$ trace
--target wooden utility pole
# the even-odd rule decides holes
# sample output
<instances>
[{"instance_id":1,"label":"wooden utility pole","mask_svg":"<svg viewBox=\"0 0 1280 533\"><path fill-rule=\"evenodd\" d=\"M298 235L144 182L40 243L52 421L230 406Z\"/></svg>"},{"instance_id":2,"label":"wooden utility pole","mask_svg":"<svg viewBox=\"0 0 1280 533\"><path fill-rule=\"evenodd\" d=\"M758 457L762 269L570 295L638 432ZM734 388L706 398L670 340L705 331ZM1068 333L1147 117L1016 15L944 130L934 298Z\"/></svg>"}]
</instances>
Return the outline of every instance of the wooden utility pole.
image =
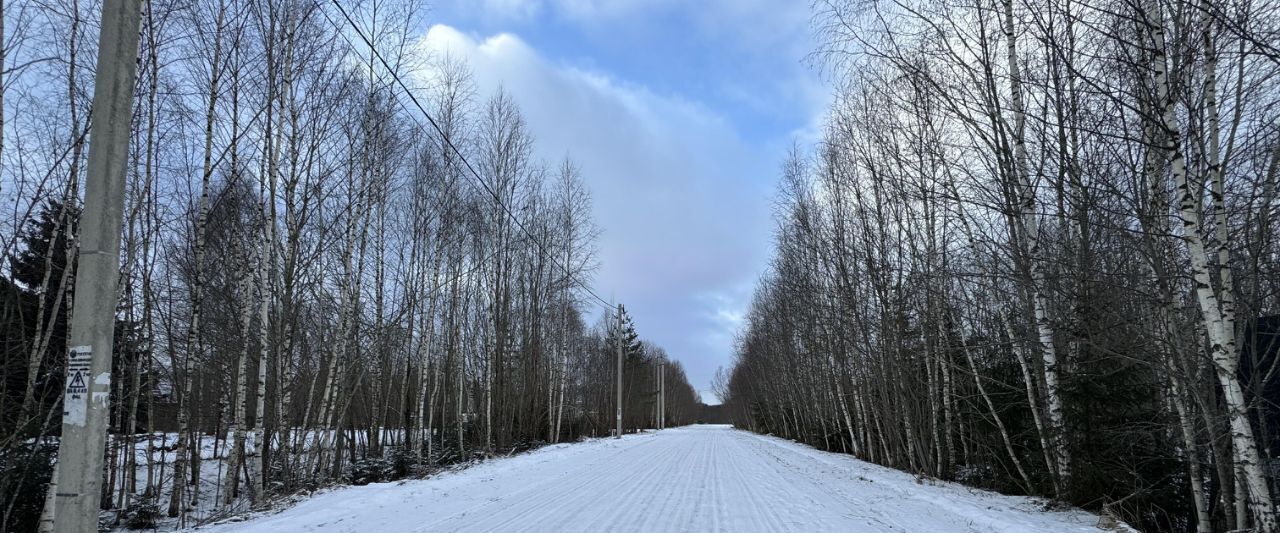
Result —
<instances>
[{"instance_id":1,"label":"wooden utility pole","mask_svg":"<svg viewBox=\"0 0 1280 533\"><path fill-rule=\"evenodd\" d=\"M622 389L623 383L622 379L623 367L623 306L619 304L617 310L617 376L616 389L616 431L615 438L621 438L622 430L622 404L623 398Z\"/></svg>"},{"instance_id":2,"label":"wooden utility pole","mask_svg":"<svg viewBox=\"0 0 1280 533\"><path fill-rule=\"evenodd\" d=\"M75 303L71 318L63 419L55 482L48 488L54 495L53 527L60 533L97 532L101 492L103 451L108 419L115 311L118 303L119 255L125 181L138 49L141 0L103 0L84 207L80 225L78 260L75 287Z\"/></svg>"}]
</instances>

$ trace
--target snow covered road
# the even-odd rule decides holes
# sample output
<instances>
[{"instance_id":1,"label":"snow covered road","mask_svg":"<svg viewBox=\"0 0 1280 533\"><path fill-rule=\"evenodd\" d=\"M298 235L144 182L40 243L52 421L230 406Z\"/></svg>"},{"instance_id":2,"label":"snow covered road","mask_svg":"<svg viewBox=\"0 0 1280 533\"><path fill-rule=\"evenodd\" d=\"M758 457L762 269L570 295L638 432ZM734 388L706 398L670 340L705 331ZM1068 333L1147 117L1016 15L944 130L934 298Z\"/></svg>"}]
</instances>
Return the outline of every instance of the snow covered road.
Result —
<instances>
[{"instance_id":1,"label":"snow covered road","mask_svg":"<svg viewBox=\"0 0 1280 533\"><path fill-rule=\"evenodd\" d=\"M320 531L331 532L543 531L624 531L633 532L687 531L994 532L1096 532L1097 517L1081 511L1042 512L1033 500L979 491L952 484L917 484L914 476L776 438L760 436L723 426L695 426L626 437L552 446L519 456L491 461L469 469L428 479L341 489L319 495L278 514L200 529L219 533Z\"/></svg>"}]
</instances>

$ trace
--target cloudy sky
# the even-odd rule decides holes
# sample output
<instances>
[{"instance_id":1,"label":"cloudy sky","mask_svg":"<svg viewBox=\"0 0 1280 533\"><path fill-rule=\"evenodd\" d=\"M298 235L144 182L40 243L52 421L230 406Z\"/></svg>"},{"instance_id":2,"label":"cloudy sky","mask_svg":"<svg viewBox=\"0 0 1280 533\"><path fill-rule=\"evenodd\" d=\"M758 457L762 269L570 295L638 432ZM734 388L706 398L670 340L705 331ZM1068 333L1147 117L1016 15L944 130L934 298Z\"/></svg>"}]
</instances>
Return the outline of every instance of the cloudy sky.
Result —
<instances>
[{"instance_id":1,"label":"cloudy sky","mask_svg":"<svg viewBox=\"0 0 1280 533\"><path fill-rule=\"evenodd\" d=\"M753 287L769 259L771 230L770 203L780 163L793 142L811 143L828 94L817 73L803 61L813 48L806 0L436 0L423 31L424 46L468 59L482 97L503 86L520 105L537 140L536 154L553 162L568 155L580 164L593 195L596 219L603 231L599 243L601 267L593 283L598 293L626 304L641 336L661 345L684 365L691 381L709 404L717 400L708 387L717 367L730 365L733 341Z\"/></svg>"}]
</instances>

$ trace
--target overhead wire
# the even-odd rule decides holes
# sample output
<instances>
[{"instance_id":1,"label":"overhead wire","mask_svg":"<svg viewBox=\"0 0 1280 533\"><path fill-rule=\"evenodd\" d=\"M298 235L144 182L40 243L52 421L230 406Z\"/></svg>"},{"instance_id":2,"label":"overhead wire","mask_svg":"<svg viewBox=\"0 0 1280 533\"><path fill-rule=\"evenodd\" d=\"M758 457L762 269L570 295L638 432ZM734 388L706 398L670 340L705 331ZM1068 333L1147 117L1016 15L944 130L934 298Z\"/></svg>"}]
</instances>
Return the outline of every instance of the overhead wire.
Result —
<instances>
[{"instance_id":1,"label":"overhead wire","mask_svg":"<svg viewBox=\"0 0 1280 533\"><path fill-rule=\"evenodd\" d=\"M568 264L561 265L554 254L549 253L546 245L534 236L521 219L503 202L501 197L480 175L435 119L426 109L398 73L382 55L368 36L361 30L347 10L342 6L339 0L330 0L331 4L335 7L346 21L351 30L360 38L369 49L374 58L378 61L436 132L442 141L445 149L450 150L458 157L478 185L493 198L495 202L525 235L528 240L536 245L540 251L550 258L552 263L564 271L567 279L581 288L599 305L608 311L614 309L615 305L601 297L584 281L573 275ZM354 44L344 34L338 24L320 9L322 13L337 29L350 46ZM393 97L399 104L409 110L400 99Z\"/></svg>"}]
</instances>

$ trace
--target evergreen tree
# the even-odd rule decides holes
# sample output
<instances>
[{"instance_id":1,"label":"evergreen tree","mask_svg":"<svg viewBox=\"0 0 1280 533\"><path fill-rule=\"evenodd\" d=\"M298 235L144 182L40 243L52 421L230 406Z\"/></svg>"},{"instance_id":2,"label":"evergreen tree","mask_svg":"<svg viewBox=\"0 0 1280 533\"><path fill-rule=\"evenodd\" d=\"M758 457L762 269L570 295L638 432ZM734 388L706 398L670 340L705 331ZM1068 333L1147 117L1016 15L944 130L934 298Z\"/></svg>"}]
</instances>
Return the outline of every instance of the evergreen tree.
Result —
<instances>
[{"instance_id":1,"label":"evergreen tree","mask_svg":"<svg viewBox=\"0 0 1280 533\"><path fill-rule=\"evenodd\" d=\"M80 212L76 206L66 206L58 200L49 199L37 217L29 221L29 225L21 234L19 251L9 258L11 277L29 291L56 291L58 282L67 267L67 256L65 252L69 233L66 229L68 225L74 233ZM46 268L49 274L46 280Z\"/></svg>"},{"instance_id":2,"label":"evergreen tree","mask_svg":"<svg viewBox=\"0 0 1280 533\"><path fill-rule=\"evenodd\" d=\"M74 233L80 210L73 206L65 206L57 200L48 200L43 208L20 233L17 251L8 258L10 279L3 280L0 297L0 335L3 339L3 362L0 367L4 384L3 414L0 425L6 432L14 431L25 415L22 407L28 379L28 366L33 350L39 349L40 365L34 385L34 413L41 413L56 397L60 386L56 382L62 373L63 358L50 356L66 352L69 311L73 297L74 263L68 273L68 257L74 262L74 253L68 254L68 235ZM24 430L33 434L40 433L40 427L29 427ZM51 420L52 426L61 420Z\"/></svg>"},{"instance_id":3,"label":"evergreen tree","mask_svg":"<svg viewBox=\"0 0 1280 533\"><path fill-rule=\"evenodd\" d=\"M21 434L32 437L58 435L62 421L55 409L64 384L69 312L72 306L75 272L75 252L68 253L68 243L76 228L80 210L51 199L20 234L18 250L8 258L9 276L0 280L0 378L3 385L0 408L0 434ZM51 477L57 441L13 439L0 448L0 504L11 509L4 522L15 530L34 530L45 499L45 489ZM140 323L117 319L111 376L120 381L119 394L111 397L111 432L118 434L125 432L124 409L134 391L132 381L135 363L151 357L144 347ZM32 350L39 350L39 361L30 413L24 413L23 404ZM137 365L140 371L139 388L145 396L155 390L155 378L145 365ZM146 402L139 402L135 429L145 426L149 416Z\"/></svg>"},{"instance_id":4,"label":"evergreen tree","mask_svg":"<svg viewBox=\"0 0 1280 533\"><path fill-rule=\"evenodd\" d=\"M53 407L62 388L69 329L69 310L72 306L75 271L75 253L67 254L68 236L74 234L80 213L76 206L66 206L56 200L50 200L20 235L18 251L9 257L9 279L0 279L0 355L0 380L4 383L0 427L5 432L22 431L31 435L56 434L61 421L58 416L43 416ZM139 347L144 346L139 324L117 319L112 375L121 378L129 376L135 359L150 356ZM40 363L35 383L33 414L32 421L49 422L44 428L39 424L18 428L23 416L22 407L31 353L45 335L47 340L39 355ZM143 387L154 388L151 376L142 376Z\"/></svg>"},{"instance_id":5,"label":"evergreen tree","mask_svg":"<svg viewBox=\"0 0 1280 533\"><path fill-rule=\"evenodd\" d=\"M615 354L619 340L619 334L621 334L625 358L639 358L643 352L643 347L632 320L624 305L621 309L621 330L616 319L610 321L606 339L606 349Z\"/></svg>"}]
</instances>

